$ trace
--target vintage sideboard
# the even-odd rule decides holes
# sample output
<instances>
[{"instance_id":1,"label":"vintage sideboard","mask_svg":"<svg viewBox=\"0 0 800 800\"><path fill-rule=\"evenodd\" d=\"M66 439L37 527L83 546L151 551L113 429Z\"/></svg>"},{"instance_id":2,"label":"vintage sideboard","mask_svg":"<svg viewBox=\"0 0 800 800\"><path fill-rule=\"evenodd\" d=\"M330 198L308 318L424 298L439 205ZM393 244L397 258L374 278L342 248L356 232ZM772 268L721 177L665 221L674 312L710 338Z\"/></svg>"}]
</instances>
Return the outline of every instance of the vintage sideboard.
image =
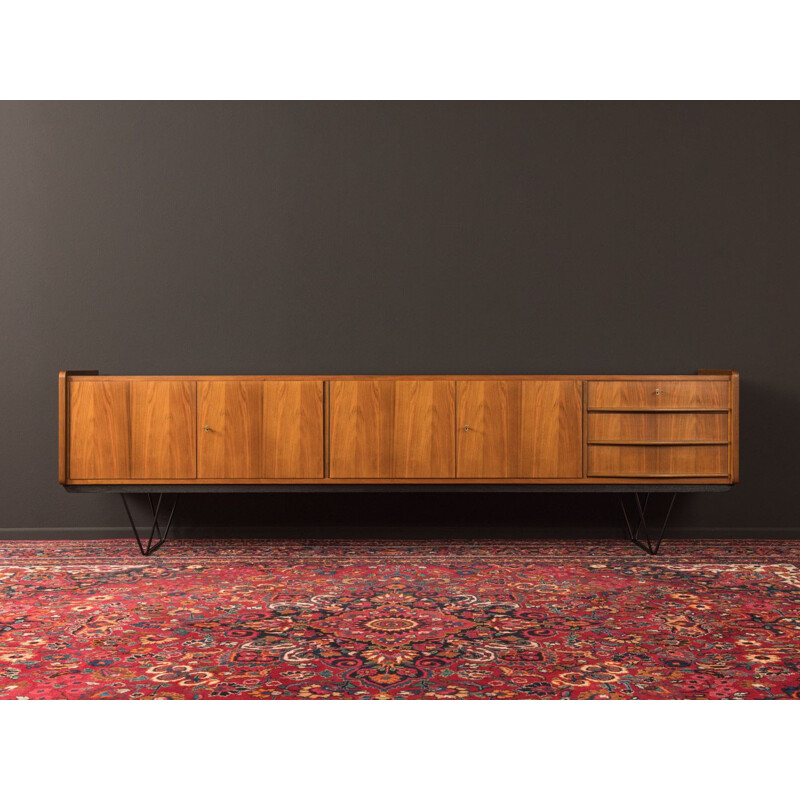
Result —
<instances>
[{"instance_id":1,"label":"vintage sideboard","mask_svg":"<svg viewBox=\"0 0 800 800\"><path fill-rule=\"evenodd\" d=\"M335 487L471 490L610 491L632 494L636 504L630 515L622 502L628 536L651 553L657 551L664 528L654 545L649 536L645 515L651 492L670 493L673 501L677 492L722 490L738 481L739 375L733 370L702 370L692 375L412 376L102 376L95 372L61 372L59 376L59 481L70 491L119 491L143 554L153 552L166 538L178 493L187 491L318 490ZM153 520L147 546L141 542L125 494L147 493ZM166 525L159 521L164 494L174 498Z\"/></svg>"}]
</instances>

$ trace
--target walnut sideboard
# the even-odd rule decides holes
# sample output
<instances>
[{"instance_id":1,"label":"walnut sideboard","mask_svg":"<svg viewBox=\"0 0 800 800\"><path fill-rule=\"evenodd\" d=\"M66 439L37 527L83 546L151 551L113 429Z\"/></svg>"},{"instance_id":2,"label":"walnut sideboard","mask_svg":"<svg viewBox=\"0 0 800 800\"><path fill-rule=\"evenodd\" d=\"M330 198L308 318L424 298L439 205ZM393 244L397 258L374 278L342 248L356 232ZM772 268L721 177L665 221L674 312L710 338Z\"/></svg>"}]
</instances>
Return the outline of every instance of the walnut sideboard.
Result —
<instances>
[{"instance_id":1,"label":"walnut sideboard","mask_svg":"<svg viewBox=\"0 0 800 800\"><path fill-rule=\"evenodd\" d=\"M159 520L164 495L187 491L310 490L339 487L469 490L506 489L561 491L613 491L633 494L636 508L629 514L622 502L627 534L649 552L657 551L664 528L654 546L648 535L645 514L651 491L672 493L671 509L676 492L722 490L738 481L739 375L733 370L702 370L693 375L437 376L101 376L96 372L63 371L59 376L59 481L70 491L119 491L143 554L153 552L165 539L174 511L174 501L165 527ZM142 545L124 493L132 492L147 493L152 519L149 544Z\"/></svg>"}]
</instances>

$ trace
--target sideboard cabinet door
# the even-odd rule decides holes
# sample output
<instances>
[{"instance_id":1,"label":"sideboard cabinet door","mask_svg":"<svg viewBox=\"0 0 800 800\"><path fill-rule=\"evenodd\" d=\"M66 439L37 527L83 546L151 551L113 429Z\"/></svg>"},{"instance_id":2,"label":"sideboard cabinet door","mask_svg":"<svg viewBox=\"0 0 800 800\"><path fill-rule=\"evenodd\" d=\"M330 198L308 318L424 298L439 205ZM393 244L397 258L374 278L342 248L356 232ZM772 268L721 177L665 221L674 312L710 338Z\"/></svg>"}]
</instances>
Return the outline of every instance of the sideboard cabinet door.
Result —
<instances>
[{"instance_id":1,"label":"sideboard cabinet door","mask_svg":"<svg viewBox=\"0 0 800 800\"><path fill-rule=\"evenodd\" d=\"M360 479L430 479L455 477L455 382L445 380L410 380L352 380L331 382L330 433L330 477Z\"/></svg>"},{"instance_id":2,"label":"sideboard cabinet door","mask_svg":"<svg viewBox=\"0 0 800 800\"><path fill-rule=\"evenodd\" d=\"M239 479L259 478L261 469L262 406L264 400L261 381L211 380L197 382L198 415L197 450L198 479L220 478Z\"/></svg>"},{"instance_id":3,"label":"sideboard cabinet door","mask_svg":"<svg viewBox=\"0 0 800 800\"><path fill-rule=\"evenodd\" d=\"M129 385L128 381L75 381L69 383L69 478L77 480L123 480L130 478L130 418Z\"/></svg>"},{"instance_id":4,"label":"sideboard cabinet door","mask_svg":"<svg viewBox=\"0 0 800 800\"><path fill-rule=\"evenodd\" d=\"M458 407L457 416L458 424L457 477L462 478L578 478L582 476L582 415L581 382L576 380L469 380L457 382Z\"/></svg>"},{"instance_id":5,"label":"sideboard cabinet door","mask_svg":"<svg viewBox=\"0 0 800 800\"><path fill-rule=\"evenodd\" d=\"M323 478L323 397L321 381L210 380L198 382L198 477L202 479Z\"/></svg>"},{"instance_id":6,"label":"sideboard cabinet door","mask_svg":"<svg viewBox=\"0 0 800 800\"><path fill-rule=\"evenodd\" d=\"M332 381L330 385L330 478L391 478L393 471L393 455L392 450L394 403L394 382L386 380L349 380L345 381Z\"/></svg>"},{"instance_id":7,"label":"sideboard cabinet door","mask_svg":"<svg viewBox=\"0 0 800 800\"><path fill-rule=\"evenodd\" d=\"M440 380L402 380L395 382L395 405L393 443L393 478L455 478L455 382Z\"/></svg>"},{"instance_id":8,"label":"sideboard cabinet door","mask_svg":"<svg viewBox=\"0 0 800 800\"><path fill-rule=\"evenodd\" d=\"M130 382L131 428L131 479L169 480L196 479L196 385L194 381L167 380L150 381L139 380Z\"/></svg>"},{"instance_id":9,"label":"sideboard cabinet door","mask_svg":"<svg viewBox=\"0 0 800 800\"><path fill-rule=\"evenodd\" d=\"M261 478L322 478L324 474L323 395L323 381L299 380L289 381L271 380L263 382L263 422Z\"/></svg>"}]
</instances>

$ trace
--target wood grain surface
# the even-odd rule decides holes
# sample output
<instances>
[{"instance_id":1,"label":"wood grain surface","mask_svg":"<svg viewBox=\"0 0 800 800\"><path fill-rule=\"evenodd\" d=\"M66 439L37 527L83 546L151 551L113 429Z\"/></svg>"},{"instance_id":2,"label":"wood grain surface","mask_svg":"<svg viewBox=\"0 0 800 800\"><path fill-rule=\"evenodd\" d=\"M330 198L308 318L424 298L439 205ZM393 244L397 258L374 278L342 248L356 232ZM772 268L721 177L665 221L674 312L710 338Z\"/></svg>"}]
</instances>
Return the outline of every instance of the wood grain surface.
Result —
<instances>
[{"instance_id":1,"label":"wood grain surface","mask_svg":"<svg viewBox=\"0 0 800 800\"><path fill-rule=\"evenodd\" d=\"M424 478L455 477L455 381L426 381L395 381L393 440L393 478Z\"/></svg>"},{"instance_id":2,"label":"wood grain surface","mask_svg":"<svg viewBox=\"0 0 800 800\"><path fill-rule=\"evenodd\" d=\"M127 382L101 382L74 382L69 384L69 478L74 479L102 479L115 480L131 478L130 417L129 386Z\"/></svg>"},{"instance_id":3,"label":"wood grain surface","mask_svg":"<svg viewBox=\"0 0 800 800\"><path fill-rule=\"evenodd\" d=\"M196 383L192 381L138 381L130 384L131 456L131 477L136 479L155 478L194 479L197 475L196 450Z\"/></svg>"},{"instance_id":4,"label":"wood grain surface","mask_svg":"<svg viewBox=\"0 0 800 800\"><path fill-rule=\"evenodd\" d=\"M330 476L336 478L391 478L393 472L394 382L363 380L331 382L330 417Z\"/></svg>"},{"instance_id":5,"label":"wood grain surface","mask_svg":"<svg viewBox=\"0 0 800 800\"><path fill-rule=\"evenodd\" d=\"M670 380L637 380L588 381L588 398L589 410L596 408L619 408L623 409L650 408L657 409L682 408L729 409L729 381L724 379L714 381L700 380Z\"/></svg>"},{"instance_id":6,"label":"wood grain surface","mask_svg":"<svg viewBox=\"0 0 800 800\"><path fill-rule=\"evenodd\" d=\"M703 476L726 476L728 471L728 451L727 445L651 446L589 445L588 475L592 477L623 477L634 478L638 476L660 477Z\"/></svg>"},{"instance_id":7,"label":"wood grain surface","mask_svg":"<svg viewBox=\"0 0 800 800\"><path fill-rule=\"evenodd\" d=\"M263 390L261 381L225 381L210 380L197 382L198 405L197 410L197 454L198 478L260 478L263 429Z\"/></svg>"},{"instance_id":8,"label":"wood grain surface","mask_svg":"<svg viewBox=\"0 0 800 800\"><path fill-rule=\"evenodd\" d=\"M730 370L704 370L696 376L522 376L100 376L92 372L59 373L59 481L66 484L295 483L623 483L639 482L730 483L738 482L739 374Z\"/></svg>"},{"instance_id":9,"label":"wood grain surface","mask_svg":"<svg viewBox=\"0 0 800 800\"><path fill-rule=\"evenodd\" d=\"M277 381L263 381L263 431L260 476L266 478L323 478L323 385L321 381Z\"/></svg>"},{"instance_id":10,"label":"wood grain surface","mask_svg":"<svg viewBox=\"0 0 800 800\"><path fill-rule=\"evenodd\" d=\"M617 413L600 412L588 414L588 440L593 443L598 441L611 442L694 442L698 441L728 443L728 412L710 413L673 413L666 411L658 414L629 412Z\"/></svg>"},{"instance_id":11,"label":"wood grain surface","mask_svg":"<svg viewBox=\"0 0 800 800\"><path fill-rule=\"evenodd\" d=\"M458 448L457 453L457 475L461 478L485 477L498 478L533 478L580 477L582 473L582 397L580 381L515 381L459 381L457 387L458 402L457 421Z\"/></svg>"}]
</instances>

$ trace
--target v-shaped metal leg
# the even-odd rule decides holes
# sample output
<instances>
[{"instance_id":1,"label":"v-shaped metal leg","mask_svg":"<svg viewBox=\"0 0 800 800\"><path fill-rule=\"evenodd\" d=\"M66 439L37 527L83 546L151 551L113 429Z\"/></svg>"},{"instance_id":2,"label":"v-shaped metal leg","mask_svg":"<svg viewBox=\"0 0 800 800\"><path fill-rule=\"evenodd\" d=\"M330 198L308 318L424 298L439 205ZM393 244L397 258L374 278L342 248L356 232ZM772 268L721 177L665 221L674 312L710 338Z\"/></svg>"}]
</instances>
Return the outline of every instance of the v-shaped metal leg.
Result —
<instances>
[{"instance_id":1,"label":"v-shaped metal leg","mask_svg":"<svg viewBox=\"0 0 800 800\"><path fill-rule=\"evenodd\" d=\"M155 503L151 494L147 493L148 502L152 516L152 524L150 534L146 546L143 543L143 539L140 535L135 523L125 494L121 493L122 500L133 532L142 555L149 556L162 546L167 539L178 500L178 494L174 496L163 533L159 523L159 515L164 497L163 493L158 494Z\"/></svg>"},{"instance_id":2,"label":"v-shaped metal leg","mask_svg":"<svg viewBox=\"0 0 800 800\"><path fill-rule=\"evenodd\" d=\"M650 493L644 493L634 492L633 496L635 501L633 514L629 515L624 499L624 495L620 494L619 499L624 521L624 528L627 538L650 555L656 555L663 540L667 524L678 493L671 493L668 506L656 539L651 539L647 524L646 514L650 500Z\"/></svg>"}]
</instances>

